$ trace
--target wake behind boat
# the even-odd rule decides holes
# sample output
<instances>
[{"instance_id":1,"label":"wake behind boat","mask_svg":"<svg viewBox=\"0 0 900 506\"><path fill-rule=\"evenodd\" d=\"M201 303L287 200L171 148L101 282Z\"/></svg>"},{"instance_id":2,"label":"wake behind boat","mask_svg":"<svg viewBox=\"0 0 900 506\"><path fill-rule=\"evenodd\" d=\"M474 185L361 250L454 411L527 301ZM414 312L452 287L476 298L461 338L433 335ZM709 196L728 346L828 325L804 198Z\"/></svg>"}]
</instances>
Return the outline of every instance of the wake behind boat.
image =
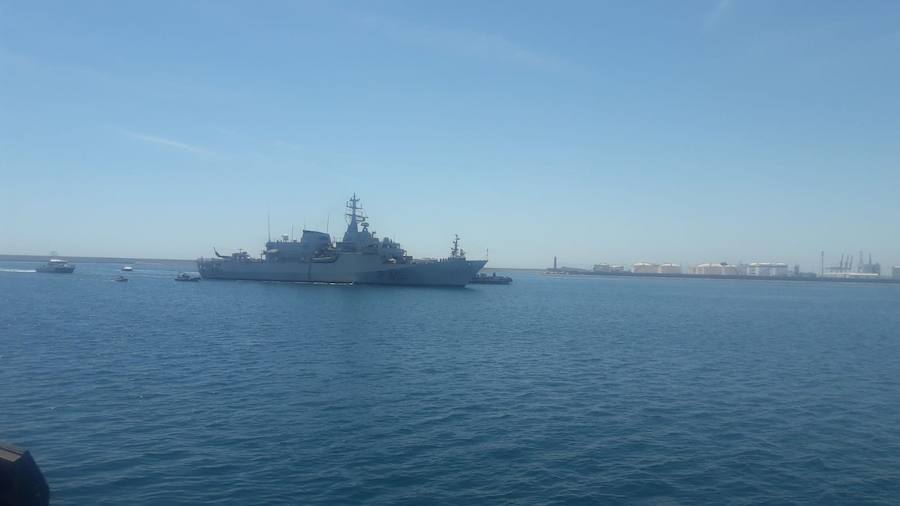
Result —
<instances>
[{"instance_id":1,"label":"wake behind boat","mask_svg":"<svg viewBox=\"0 0 900 506\"><path fill-rule=\"evenodd\" d=\"M467 260L464 251L459 248L459 237L455 237L450 257L437 260L415 260L397 243L388 238L378 239L369 229L369 224L359 205L359 199L355 195L346 203L349 222L342 241L334 242L329 234L317 231L303 230L300 241L290 240L286 234L279 240L268 242L261 258L251 258L248 253L240 251L229 256L216 254L217 258L202 258L198 260L198 268L202 278L217 279L400 285L429 286L465 286L485 264L487 260Z\"/></svg>"}]
</instances>

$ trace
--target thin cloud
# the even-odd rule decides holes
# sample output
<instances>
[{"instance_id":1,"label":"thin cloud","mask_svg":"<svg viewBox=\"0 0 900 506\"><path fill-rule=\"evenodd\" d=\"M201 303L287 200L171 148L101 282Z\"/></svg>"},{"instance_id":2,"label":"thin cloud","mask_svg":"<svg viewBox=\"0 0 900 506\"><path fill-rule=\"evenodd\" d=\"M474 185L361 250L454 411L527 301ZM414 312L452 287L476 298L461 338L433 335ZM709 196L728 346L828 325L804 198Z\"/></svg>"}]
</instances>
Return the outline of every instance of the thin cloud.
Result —
<instances>
[{"instance_id":1,"label":"thin cloud","mask_svg":"<svg viewBox=\"0 0 900 506\"><path fill-rule=\"evenodd\" d=\"M287 141L280 139L276 139L273 144L278 147L300 152L306 151L307 149L305 146Z\"/></svg>"},{"instance_id":2,"label":"thin cloud","mask_svg":"<svg viewBox=\"0 0 900 506\"><path fill-rule=\"evenodd\" d=\"M362 24L384 35L398 39L413 45L429 47L482 59L500 61L539 70L560 70L572 65L557 58L528 49L511 41L502 35L431 27L407 22L383 16L370 15L357 18Z\"/></svg>"},{"instance_id":3,"label":"thin cloud","mask_svg":"<svg viewBox=\"0 0 900 506\"><path fill-rule=\"evenodd\" d=\"M728 14L733 8L736 0L718 0L712 9L708 13L705 20L705 26L709 29L713 28L719 24Z\"/></svg>"},{"instance_id":4,"label":"thin cloud","mask_svg":"<svg viewBox=\"0 0 900 506\"><path fill-rule=\"evenodd\" d=\"M190 152L197 154L213 154L213 152L205 148L166 138L157 136L123 129L121 132L129 137L149 143L177 149Z\"/></svg>"}]
</instances>

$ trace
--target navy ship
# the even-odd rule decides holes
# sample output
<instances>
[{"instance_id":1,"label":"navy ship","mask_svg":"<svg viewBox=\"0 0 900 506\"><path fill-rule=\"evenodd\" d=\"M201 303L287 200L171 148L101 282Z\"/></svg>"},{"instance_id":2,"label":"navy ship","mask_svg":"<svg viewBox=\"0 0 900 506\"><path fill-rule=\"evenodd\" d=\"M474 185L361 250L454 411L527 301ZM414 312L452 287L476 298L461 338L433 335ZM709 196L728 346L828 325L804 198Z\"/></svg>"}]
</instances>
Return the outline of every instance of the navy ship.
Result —
<instances>
[{"instance_id":1,"label":"navy ship","mask_svg":"<svg viewBox=\"0 0 900 506\"><path fill-rule=\"evenodd\" d=\"M199 274L206 279L218 279L333 283L431 286L466 286L487 262L486 260L467 260L456 235L449 257L440 259L414 259L397 243L388 238L379 239L369 230L369 224L355 193L347 203L348 226L341 241L334 242L330 235L319 231L303 230L299 241L290 239L285 235L279 240L269 240L261 258L252 258L246 251L240 251L229 256L221 255L214 250L216 258L202 258L198 260Z\"/></svg>"}]
</instances>

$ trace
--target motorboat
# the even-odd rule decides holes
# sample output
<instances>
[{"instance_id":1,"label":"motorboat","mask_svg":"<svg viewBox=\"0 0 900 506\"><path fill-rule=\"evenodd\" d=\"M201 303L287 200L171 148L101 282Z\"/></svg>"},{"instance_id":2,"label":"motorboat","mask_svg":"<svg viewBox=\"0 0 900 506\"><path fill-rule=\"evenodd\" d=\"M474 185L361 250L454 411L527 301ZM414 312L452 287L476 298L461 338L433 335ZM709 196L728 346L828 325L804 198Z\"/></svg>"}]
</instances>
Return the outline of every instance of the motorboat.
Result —
<instances>
[{"instance_id":1,"label":"motorboat","mask_svg":"<svg viewBox=\"0 0 900 506\"><path fill-rule=\"evenodd\" d=\"M489 275L482 273L474 277L470 282L474 284L490 284L503 285L512 283L512 278L505 276L497 276L495 272Z\"/></svg>"},{"instance_id":2,"label":"motorboat","mask_svg":"<svg viewBox=\"0 0 900 506\"><path fill-rule=\"evenodd\" d=\"M75 269L74 265L65 260L59 259L50 259L47 263L35 269L37 272L50 273L73 273Z\"/></svg>"}]
</instances>

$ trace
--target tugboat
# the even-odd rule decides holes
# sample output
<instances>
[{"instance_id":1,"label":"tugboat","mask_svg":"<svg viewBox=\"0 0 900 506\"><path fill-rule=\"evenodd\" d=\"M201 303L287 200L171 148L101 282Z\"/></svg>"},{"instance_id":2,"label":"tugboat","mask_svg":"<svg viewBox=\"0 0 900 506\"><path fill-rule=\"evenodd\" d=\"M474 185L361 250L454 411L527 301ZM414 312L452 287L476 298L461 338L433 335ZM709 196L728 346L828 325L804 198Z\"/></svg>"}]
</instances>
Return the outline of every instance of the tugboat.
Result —
<instances>
[{"instance_id":1,"label":"tugboat","mask_svg":"<svg viewBox=\"0 0 900 506\"><path fill-rule=\"evenodd\" d=\"M512 281L512 277L502 276L497 276L495 272L490 275L482 273L475 276L469 283L476 284L481 284L504 285L510 284Z\"/></svg>"},{"instance_id":2,"label":"tugboat","mask_svg":"<svg viewBox=\"0 0 900 506\"><path fill-rule=\"evenodd\" d=\"M201 278L185 272L181 272L174 278L176 282L177 281L194 282L199 282Z\"/></svg>"},{"instance_id":3,"label":"tugboat","mask_svg":"<svg viewBox=\"0 0 900 506\"><path fill-rule=\"evenodd\" d=\"M36 268L36 272L51 273L73 273L75 269L74 265L65 260L59 259L51 259L44 265Z\"/></svg>"}]
</instances>

